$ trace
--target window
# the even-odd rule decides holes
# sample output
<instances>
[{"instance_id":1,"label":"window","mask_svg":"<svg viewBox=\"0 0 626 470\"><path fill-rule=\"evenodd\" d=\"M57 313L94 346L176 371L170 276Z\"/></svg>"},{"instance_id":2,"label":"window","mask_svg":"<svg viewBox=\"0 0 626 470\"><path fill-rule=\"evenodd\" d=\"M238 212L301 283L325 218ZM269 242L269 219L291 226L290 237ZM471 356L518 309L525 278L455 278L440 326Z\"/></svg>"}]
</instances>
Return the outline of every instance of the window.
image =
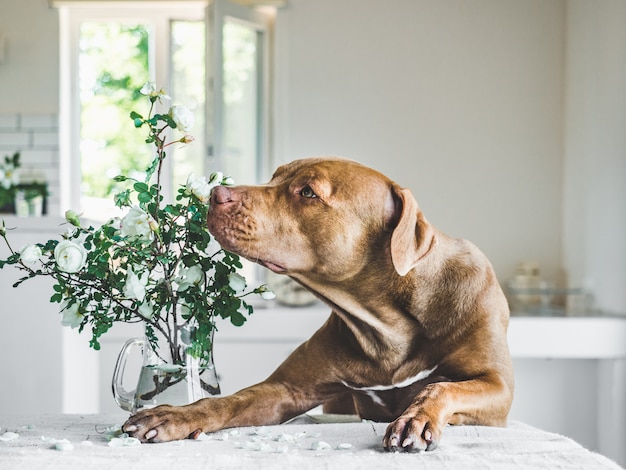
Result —
<instances>
[{"instance_id":1,"label":"window","mask_svg":"<svg viewBox=\"0 0 626 470\"><path fill-rule=\"evenodd\" d=\"M218 2L214 4L211 17L216 40L214 53L216 67L212 75L215 93L215 124L213 144L215 148L216 164L239 183L251 184L266 179L268 170L264 165L268 151L267 126L267 72L268 68L267 39L267 17L260 12L247 9L225 2Z\"/></svg>"},{"instance_id":2,"label":"window","mask_svg":"<svg viewBox=\"0 0 626 470\"><path fill-rule=\"evenodd\" d=\"M117 214L111 195L120 188L112 183L112 178L122 172L139 178L152 157L150 147L143 142L145 135L133 129L129 114L131 110L144 111L146 100L135 92L148 80L167 90L174 104L185 104L195 112L194 144L170 149L163 180L165 194L172 197L191 172L207 175L218 170L233 177L236 183L257 183L266 176L267 146L267 34L268 16L223 0L217 0L207 9L205 1L176 3L156 2L145 8L98 2L60 7L62 88L61 95L61 208L79 210L85 217L98 221Z\"/></svg>"}]
</instances>

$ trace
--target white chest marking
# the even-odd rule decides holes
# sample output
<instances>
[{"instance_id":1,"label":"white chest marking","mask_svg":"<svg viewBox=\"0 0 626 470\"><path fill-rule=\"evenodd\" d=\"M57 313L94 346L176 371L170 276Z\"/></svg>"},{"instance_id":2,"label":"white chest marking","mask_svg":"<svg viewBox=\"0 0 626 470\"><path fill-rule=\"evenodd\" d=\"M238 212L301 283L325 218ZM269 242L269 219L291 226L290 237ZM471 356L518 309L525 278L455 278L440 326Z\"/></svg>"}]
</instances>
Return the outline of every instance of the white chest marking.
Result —
<instances>
[{"instance_id":1,"label":"white chest marking","mask_svg":"<svg viewBox=\"0 0 626 470\"><path fill-rule=\"evenodd\" d=\"M387 385L378 385L362 387L355 387L350 385L344 381L342 381L343 385L353 390L368 392L372 392L390 390L400 388L404 388L409 386L417 382L426 378L432 374L436 370L437 366L436 364L433 368L420 371L419 373L412 377L410 377L401 382L395 384ZM374 401L380 400L377 396L374 398L375 394L371 393L368 393L369 397L370 395Z\"/></svg>"},{"instance_id":2,"label":"white chest marking","mask_svg":"<svg viewBox=\"0 0 626 470\"><path fill-rule=\"evenodd\" d=\"M369 390L364 392L370 397L373 402L380 406L385 406L385 404L381 398L377 395L375 391L369 391Z\"/></svg>"}]
</instances>

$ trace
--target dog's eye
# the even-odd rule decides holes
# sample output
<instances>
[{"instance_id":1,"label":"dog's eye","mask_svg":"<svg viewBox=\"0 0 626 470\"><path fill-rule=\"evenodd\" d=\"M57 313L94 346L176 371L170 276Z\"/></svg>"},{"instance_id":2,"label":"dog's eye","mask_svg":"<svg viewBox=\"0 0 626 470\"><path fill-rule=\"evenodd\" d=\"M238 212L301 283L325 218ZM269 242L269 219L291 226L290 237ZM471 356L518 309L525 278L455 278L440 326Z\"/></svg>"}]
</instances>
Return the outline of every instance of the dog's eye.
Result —
<instances>
[{"instance_id":1,"label":"dog's eye","mask_svg":"<svg viewBox=\"0 0 626 470\"><path fill-rule=\"evenodd\" d=\"M313 190L308 186L305 186L301 189L300 194L301 196L307 198L313 198L317 197Z\"/></svg>"}]
</instances>

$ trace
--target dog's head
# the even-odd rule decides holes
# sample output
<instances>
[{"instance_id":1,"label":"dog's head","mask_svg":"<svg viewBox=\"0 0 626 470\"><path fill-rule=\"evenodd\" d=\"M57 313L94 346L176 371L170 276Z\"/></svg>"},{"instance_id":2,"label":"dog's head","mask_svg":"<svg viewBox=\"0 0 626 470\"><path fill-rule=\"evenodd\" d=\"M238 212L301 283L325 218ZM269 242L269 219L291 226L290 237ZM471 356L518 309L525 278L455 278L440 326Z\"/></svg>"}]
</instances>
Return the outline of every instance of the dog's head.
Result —
<instances>
[{"instance_id":1,"label":"dog's head","mask_svg":"<svg viewBox=\"0 0 626 470\"><path fill-rule=\"evenodd\" d=\"M435 231L426 220L409 190L403 189L384 175L353 161L335 158L312 158L294 161L278 168L269 183L259 186L218 187L213 190L208 218L208 228L223 248L263 265L275 272L288 274L296 278L336 282L356 276L374 263L379 270L392 269L404 277L435 245Z\"/></svg>"}]
</instances>

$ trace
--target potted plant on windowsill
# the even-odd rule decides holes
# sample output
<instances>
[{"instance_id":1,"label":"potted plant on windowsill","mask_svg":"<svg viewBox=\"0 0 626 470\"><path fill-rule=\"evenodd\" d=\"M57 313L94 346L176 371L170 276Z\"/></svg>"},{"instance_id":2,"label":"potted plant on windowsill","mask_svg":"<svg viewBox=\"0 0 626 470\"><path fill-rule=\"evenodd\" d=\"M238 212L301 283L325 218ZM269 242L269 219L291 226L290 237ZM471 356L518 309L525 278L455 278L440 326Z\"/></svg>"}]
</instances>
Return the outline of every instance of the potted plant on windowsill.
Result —
<instances>
[{"instance_id":1,"label":"potted plant on windowsill","mask_svg":"<svg viewBox=\"0 0 626 470\"><path fill-rule=\"evenodd\" d=\"M24 179L24 180L17 185L15 191L15 214L22 217L38 217L47 213L46 200L48 194L47 184L40 180L32 180ZM19 178L22 181L22 177Z\"/></svg>"},{"instance_id":2,"label":"potted plant on windowsill","mask_svg":"<svg viewBox=\"0 0 626 470\"><path fill-rule=\"evenodd\" d=\"M129 340L121 354L114 376L115 399L124 409L131 410L162 403L183 404L220 391L213 363L213 338L220 317L239 327L254 310L243 298L254 293L272 299L273 293L264 286L248 290L245 279L238 271L242 266L238 257L221 249L206 229L207 206L212 187L233 182L218 172L208 178L191 175L179 189L174 203L164 203L161 184L163 164L169 145L186 145L194 139L186 133L192 124L192 113L183 106L172 106L166 114L156 113L156 106L168 96L152 84L146 84L140 91L149 98L150 106L147 115L131 112L134 127L148 130L146 142L155 148L155 156L142 181L122 175L115 178L116 183L127 186L114 196L115 204L126 213L122 217L112 219L97 228L85 226L74 211L65 212L69 227L60 240L52 240L27 246L18 252L11 247L4 222L0 226L0 235L10 248L11 255L0 262L0 267L12 264L25 273L15 286L35 277L46 276L55 279L51 301L59 303L63 325L91 331L90 347L100 349L100 339L116 322L141 323L145 328L145 338ZM135 391L127 394L120 382L127 350L135 344L143 348L144 365ZM169 138L170 131L183 132L178 138Z\"/></svg>"},{"instance_id":3,"label":"potted plant on windowsill","mask_svg":"<svg viewBox=\"0 0 626 470\"><path fill-rule=\"evenodd\" d=\"M20 153L16 152L11 156L5 156L4 159L0 163L0 213L15 213L15 194L18 182L18 170L20 166Z\"/></svg>"},{"instance_id":4,"label":"potted plant on windowsill","mask_svg":"<svg viewBox=\"0 0 626 470\"><path fill-rule=\"evenodd\" d=\"M4 161L0 163L0 213L13 213L21 217L40 216L46 213L46 205L48 193L48 187L42 174L35 170L29 170L21 168L20 153L16 152L11 156L5 156Z\"/></svg>"}]
</instances>

